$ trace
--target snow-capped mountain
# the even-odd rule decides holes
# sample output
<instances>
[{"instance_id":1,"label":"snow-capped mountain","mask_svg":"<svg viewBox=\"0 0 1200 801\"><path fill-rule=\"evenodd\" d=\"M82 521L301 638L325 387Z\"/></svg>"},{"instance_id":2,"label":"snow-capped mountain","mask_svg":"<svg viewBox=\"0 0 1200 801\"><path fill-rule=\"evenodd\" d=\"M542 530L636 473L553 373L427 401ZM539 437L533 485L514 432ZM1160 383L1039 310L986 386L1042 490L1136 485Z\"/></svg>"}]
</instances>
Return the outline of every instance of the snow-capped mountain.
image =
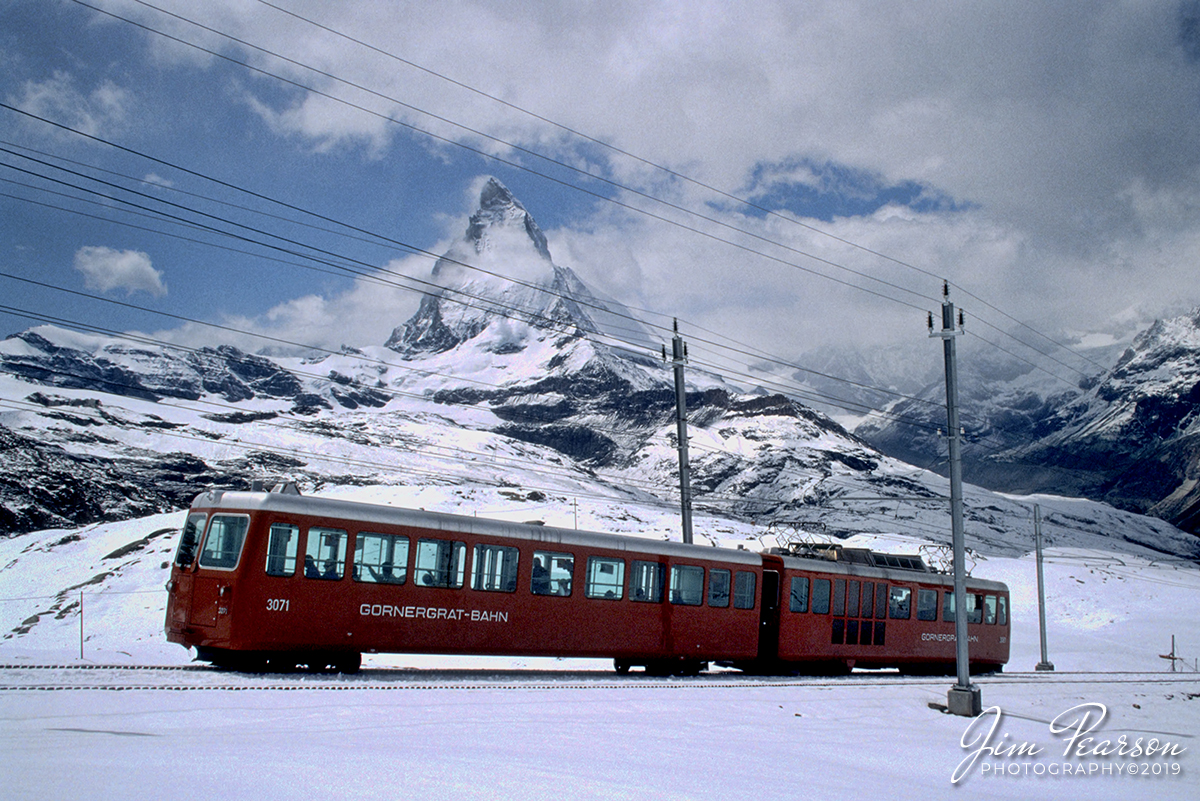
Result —
<instances>
[{"instance_id":1,"label":"snow-capped mountain","mask_svg":"<svg viewBox=\"0 0 1200 801\"><path fill-rule=\"evenodd\" d=\"M42 326L0 342L0 465L0 531L11 533L121 519L185 506L194 494L210 486L245 487L260 479L296 480L307 491L370 485L409 499L419 487L440 488L442 501L468 513L500 503L565 508L587 504L608 529L636 528L678 505L675 397L670 368L660 361L654 334L623 307L591 290L568 268L554 263L545 237L525 208L494 179L483 187L478 210L434 270L438 286L383 345L360 345L307 358L269 359L227 347L195 350ZM884 455L820 412L782 395L744 392L714 376L689 369L687 390L692 478L700 542L722 530L721 519L780 525L778 537L821 529L831 535L899 531L942 543L950 539L943 478ZM1082 548L1109 541L1118 548L1200 557L1200 541L1164 523L1092 503L1042 499L1059 543ZM1032 535L1028 502L972 488L967 495L968 533L977 546L1008 553L1029 550Z\"/></svg>"},{"instance_id":2,"label":"snow-capped mountain","mask_svg":"<svg viewBox=\"0 0 1200 801\"><path fill-rule=\"evenodd\" d=\"M1108 370L1080 377L1076 387L1014 360L981 356L960 360L960 413L966 433L964 473L968 480L999 490L1017 492L1054 492L1103 500L1126 509L1160 516L1194 532L1200 519L1200 495L1196 494L1198 424L1200 420L1200 309L1189 314L1157 322L1137 336ZM935 431L945 425L943 386L934 383L915 400L907 400L888 408L895 418L888 423L868 422L855 431L885 452L917 464L936 464L944 459L944 446Z\"/></svg>"},{"instance_id":3,"label":"snow-capped mountain","mask_svg":"<svg viewBox=\"0 0 1200 801\"><path fill-rule=\"evenodd\" d=\"M494 177L482 188L479 209L471 216L465 234L435 264L432 275L442 289L425 295L417 313L401 327L397 327L385 345L408 359L448 351L487 332L483 346L498 354L519 352L535 332L556 332L565 338L603 337L608 341L647 351L657 347L649 331L621 304L597 297L570 269L553 263L544 233L521 203Z\"/></svg>"}]
</instances>

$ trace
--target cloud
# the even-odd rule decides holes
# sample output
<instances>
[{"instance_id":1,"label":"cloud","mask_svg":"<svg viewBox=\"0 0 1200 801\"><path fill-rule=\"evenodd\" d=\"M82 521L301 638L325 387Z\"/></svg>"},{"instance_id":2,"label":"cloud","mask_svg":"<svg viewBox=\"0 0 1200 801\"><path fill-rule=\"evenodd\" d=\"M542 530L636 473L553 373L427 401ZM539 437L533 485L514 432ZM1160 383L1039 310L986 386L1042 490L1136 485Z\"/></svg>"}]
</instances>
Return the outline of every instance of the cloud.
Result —
<instances>
[{"instance_id":1,"label":"cloud","mask_svg":"<svg viewBox=\"0 0 1200 801\"><path fill-rule=\"evenodd\" d=\"M247 351L281 355L304 355L313 350L336 351L344 347L383 346L395 327L402 325L416 312L423 289L430 278L433 261L425 256L411 256L390 262L371 276L357 279L347 291L325 295L311 294L285 301L256 316L226 316L220 320L221 328L191 323L177 328L153 333L155 339L193 347L229 344Z\"/></svg>"},{"instance_id":2,"label":"cloud","mask_svg":"<svg viewBox=\"0 0 1200 801\"><path fill-rule=\"evenodd\" d=\"M162 280L162 273L152 267L150 257L144 252L130 250L118 251L104 246L86 246L79 249L74 256L74 268L83 274L87 288L107 293L117 289L124 289L127 296L139 291L144 291L155 297L164 297L168 291Z\"/></svg>"},{"instance_id":3,"label":"cloud","mask_svg":"<svg viewBox=\"0 0 1200 801\"><path fill-rule=\"evenodd\" d=\"M32 114L50 119L94 136L105 136L124 131L128 123L133 103L133 94L107 79L88 92L79 89L73 76L63 71L55 71L51 77L41 81L29 80L21 86L20 93L11 99L12 104ZM39 127L39 132L44 134L44 127Z\"/></svg>"},{"instance_id":4,"label":"cloud","mask_svg":"<svg viewBox=\"0 0 1200 801\"><path fill-rule=\"evenodd\" d=\"M1072 0L1061 2L879 4L868 0L814 0L810 2L635 0L590 4L537 0L505 5L463 0L429 3L296 1L288 7L371 47L364 46L246 0L215 0L205 5L168 1L170 8L372 91L374 95L240 47L237 55L398 120L546 170L544 163L448 123L447 119L562 159L780 241L780 249L692 218L686 224L770 253L762 256L600 204L550 236L555 257L622 301L733 330L759 333L781 351L848 336L906 336L909 313L922 337L921 314L899 302L914 291L936 302L941 276L1041 327L1092 331L1134 308L1152 313L1168 302L1200 303L1193 275L1200 238L1200 68L1197 3ZM261 78L248 78L245 97L276 134L305 140L317 151L366 144L370 157L388 158L413 142L408 129L324 98L305 96ZM844 199L900 188L890 205L841 203L819 228L919 268L915 271L790 223L814 189ZM721 189L754 191L783 217L751 217L722 197L547 124L548 118ZM903 287L902 291L843 272L786 248L817 256ZM862 283L892 300L853 289L772 258ZM506 106L442 79L439 74L505 100ZM126 5L128 13L161 20L142 6ZM539 218L537 197L520 200Z\"/></svg>"}]
</instances>

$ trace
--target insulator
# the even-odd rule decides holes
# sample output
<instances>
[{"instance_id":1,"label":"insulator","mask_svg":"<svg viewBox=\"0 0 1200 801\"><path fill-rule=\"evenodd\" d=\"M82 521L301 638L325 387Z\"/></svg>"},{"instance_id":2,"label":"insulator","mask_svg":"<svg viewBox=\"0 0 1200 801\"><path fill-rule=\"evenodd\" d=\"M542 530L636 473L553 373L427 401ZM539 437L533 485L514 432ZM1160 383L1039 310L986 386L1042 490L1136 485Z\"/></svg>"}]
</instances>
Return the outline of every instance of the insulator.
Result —
<instances>
[{"instance_id":1,"label":"insulator","mask_svg":"<svg viewBox=\"0 0 1200 801\"><path fill-rule=\"evenodd\" d=\"M943 294L944 298L949 298L949 292L948 281L944 280L943 287Z\"/></svg>"},{"instance_id":2,"label":"insulator","mask_svg":"<svg viewBox=\"0 0 1200 801\"><path fill-rule=\"evenodd\" d=\"M965 318L963 310L960 309L958 312L958 327L963 328L965 324Z\"/></svg>"},{"instance_id":3,"label":"insulator","mask_svg":"<svg viewBox=\"0 0 1200 801\"><path fill-rule=\"evenodd\" d=\"M934 318L932 312L927 312L927 324L929 331L933 332L934 324Z\"/></svg>"}]
</instances>

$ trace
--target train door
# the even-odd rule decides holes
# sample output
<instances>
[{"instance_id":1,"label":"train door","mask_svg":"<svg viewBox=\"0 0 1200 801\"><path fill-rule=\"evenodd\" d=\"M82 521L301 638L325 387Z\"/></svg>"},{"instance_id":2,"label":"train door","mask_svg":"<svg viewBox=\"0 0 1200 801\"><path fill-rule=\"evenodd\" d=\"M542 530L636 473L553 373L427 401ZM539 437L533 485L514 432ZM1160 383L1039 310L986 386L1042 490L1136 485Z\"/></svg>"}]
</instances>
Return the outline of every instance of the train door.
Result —
<instances>
[{"instance_id":1,"label":"train door","mask_svg":"<svg viewBox=\"0 0 1200 801\"><path fill-rule=\"evenodd\" d=\"M780 572L773 570L764 570L760 606L760 616L758 650L757 660L761 663L773 662L778 656L778 646L780 625L779 614L779 600Z\"/></svg>"},{"instance_id":2,"label":"train door","mask_svg":"<svg viewBox=\"0 0 1200 801\"><path fill-rule=\"evenodd\" d=\"M193 577L190 624L211 627L217 624L219 596L219 581L213 578L203 577Z\"/></svg>"}]
</instances>

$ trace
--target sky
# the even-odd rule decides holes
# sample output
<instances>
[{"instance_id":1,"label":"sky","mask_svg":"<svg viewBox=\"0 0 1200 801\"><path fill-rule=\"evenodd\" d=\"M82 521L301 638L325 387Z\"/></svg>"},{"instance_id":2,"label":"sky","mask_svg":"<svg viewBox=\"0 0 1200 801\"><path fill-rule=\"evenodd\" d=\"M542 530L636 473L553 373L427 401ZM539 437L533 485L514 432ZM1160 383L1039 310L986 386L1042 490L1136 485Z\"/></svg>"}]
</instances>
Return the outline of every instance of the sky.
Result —
<instances>
[{"instance_id":1,"label":"sky","mask_svg":"<svg viewBox=\"0 0 1200 801\"><path fill-rule=\"evenodd\" d=\"M190 345L232 341L248 349L379 344L415 310L435 256L462 235L486 175L505 182L545 230L554 261L659 325L676 316L684 332L716 332L770 354L794 356L824 345L927 347L924 314L939 307L942 279L986 339L998 342L1017 320L1062 342L1104 342L1200 304L1194 269L1200 251L1200 2L742 2L520 3L274 0L87 0L9 0L0 11L0 324L5 335L48 321L141 333Z\"/></svg>"}]
</instances>

